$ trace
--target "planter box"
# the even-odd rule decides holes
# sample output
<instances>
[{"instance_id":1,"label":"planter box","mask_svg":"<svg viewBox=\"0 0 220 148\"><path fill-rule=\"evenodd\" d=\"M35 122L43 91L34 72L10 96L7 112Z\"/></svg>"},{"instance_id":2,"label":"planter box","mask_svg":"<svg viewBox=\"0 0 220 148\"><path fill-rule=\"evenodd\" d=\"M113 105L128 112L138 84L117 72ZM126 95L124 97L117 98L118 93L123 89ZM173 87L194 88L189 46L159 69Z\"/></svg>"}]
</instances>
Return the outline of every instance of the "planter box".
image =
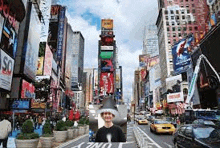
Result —
<instances>
[{"instance_id":1,"label":"planter box","mask_svg":"<svg viewBox=\"0 0 220 148\"><path fill-rule=\"evenodd\" d=\"M79 130L80 129L76 128L74 130L74 138L78 137L79 135Z\"/></svg>"},{"instance_id":2,"label":"planter box","mask_svg":"<svg viewBox=\"0 0 220 148\"><path fill-rule=\"evenodd\" d=\"M54 138L56 142L62 142L66 141L68 133L67 131L53 131L54 135Z\"/></svg>"},{"instance_id":3,"label":"planter box","mask_svg":"<svg viewBox=\"0 0 220 148\"><path fill-rule=\"evenodd\" d=\"M68 129L68 139L73 139L74 137L74 129Z\"/></svg>"},{"instance_id":4,"label":"planter box","mask_svg":"<svg viewBox=\"0 0 220 148\"><path fill-rule=\"evenodd\" d=\"M80 136L84 134L84 126L79 126L79 136Z\"/></svg>"},{"instance_id":5,"label":"planter box","mask_svg":"<svg viewBox=\"0 0 220 148\"><path fill-rule=\"evenodd\" d=\"M40 137L40 141L42 146L42 148L52 148L54 140L54 137Z\"/></svg>"},{"instance_id":6,"label":"planter box","mask_svg":"<svg viewBox=\"0 0 220 148\"><path fill-rule=\"evenodd\" d=\"M15 139L15 142L16 148L37 148L39 140L39 138L35 139L29 139L25 140L19 139Z\"/></svg>"}]
</instances>

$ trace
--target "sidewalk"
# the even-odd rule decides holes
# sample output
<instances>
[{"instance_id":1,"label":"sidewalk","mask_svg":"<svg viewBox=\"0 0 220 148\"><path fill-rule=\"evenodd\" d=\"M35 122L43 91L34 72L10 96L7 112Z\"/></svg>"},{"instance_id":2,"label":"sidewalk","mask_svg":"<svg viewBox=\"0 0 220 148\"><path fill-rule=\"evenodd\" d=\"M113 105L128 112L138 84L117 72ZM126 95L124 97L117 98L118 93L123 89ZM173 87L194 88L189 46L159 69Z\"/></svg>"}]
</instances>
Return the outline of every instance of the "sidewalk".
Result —
<instances>
[{"instance_id":1,"label":"sidewalk","mask_svg":"<svg viewBox=\"0 0 220 148\"><path fill-rule=\"evenodd\" d=\"M19 130L15 130L12 132L12 136L9 136L7 146L9 148L16 148L15 143L15 139L17 135L18 134L22 132ZM34 132L38 133L41 137L42 133L42 125L39 129L35 129ZM4 145L0 145L0 148L4 147L2 146Z\"/></svg>"}]
</instances>

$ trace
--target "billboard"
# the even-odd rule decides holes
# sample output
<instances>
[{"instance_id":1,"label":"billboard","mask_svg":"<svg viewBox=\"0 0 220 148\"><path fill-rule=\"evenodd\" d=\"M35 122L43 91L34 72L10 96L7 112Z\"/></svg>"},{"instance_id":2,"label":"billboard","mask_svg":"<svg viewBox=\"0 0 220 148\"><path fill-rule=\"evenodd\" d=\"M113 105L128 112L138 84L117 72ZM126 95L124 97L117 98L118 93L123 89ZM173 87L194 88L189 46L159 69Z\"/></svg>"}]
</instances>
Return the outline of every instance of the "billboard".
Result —
<instances>
[{"instance_id":1,"label":"billboard","mask_svg":"<svg viewBox=\"0 0 220 148\"><path fill-rule=\"evenodd\" d=\"M46 107L46 103L40 102L38 102L33 99L31 101L31 108L39 109L40 108L45 109Z\"/></svg>"},{"instance_id":2,"label":"billboard","mask_svg":"<svg viewBox=\"0 0 220 148\"><path fill-rule=\"evenodd\" d=\"M31 98L35 99L35 86L32 84L23 79L22 82L21 99L22 98Z\"/></svg>"},{"instance_id":3,"label":"billboard","mask_svg":"<svg viewBox=\"0 0 220 148\"><path fill-rule=\"evenodd\" d=\"M148 67L148 61L150 57L150 55L146 54L142 55L139 55L139 66L142 67Z\"/></svg>"},{"instance_id":4,"label":"billboard","mask_svg":"<svg viewBox=\"0 0 220 148\"><path fill-rule=\"evenodd\" d=\"M58 33L57 53L57 57L58 61L61 61L62 59L62 53L64 38L64 33L65 17L65 12L66 8L65 7L61 7L60 12L59 18Z\"/></svg>"},{"instance_id":5,"label":"billboard","mask_svg":"<svg viewBox=\"0 0 220 148\"><path fill-rule=\"evenodd\" d=\"M101 51L100 54L101 59L109 59L113 58L113 52L109 51Z\"/></svg>"},{"instance_id":6,"label":"billboard","mask_svg":"<svg viewBox=\"0 0 220 148\"><path fill-rule=\"evenodd\" d=\"M43 70L44 64L43 66L44 62L44 57L38 57L37 69L36 74L39 75L43 75Z\"/></svg>"},{"instance_id":7,"label":"billboard","mask_svg":"<svg viewBox=\"0 0 220 148\"><path fill-rule=\"evenodd\" d=\"M51 15L51 19L53 20L57 20L58 21L60 11L61 7L60 5L53 5L52 4L50 13Z\"/></svg>"},{"instance_id":8,"label":"billboard","mask_svg":"<svg viewBox=\"0 0 220 148\"><path fill-rule=\"evenodd\" d=\"M113 51L114 49L114 47L112 46L101 46L101 51Z\"/></svg>"},{"instance_id":9,"label":"billboard","mask_svg":"<svg viewBox=\"0 0 220 148\"><path fill-rule=\"evenodd\" d=\"M112 60L101 60L101 72L113 72L114 70L114 69L113 65Z\"/></svg>"},{"instance_id":10,"label":"billboard","mask_svg":"<svg viewBox=\"0 0 220 148\"><path fill-rule=\"evenodd\" d=\"M29 109L30 107L30 100L13 100L11 104L11 108L14 109Z\"/></svg>"},{"instance_id":11,"label":"billboard","mask_svg":"<svg viewBox=\"0 0 220 148\"><path fill-rule=\"evenodd\" d=\"M2 88L10 91L11 90L11 86L12 78L14 67L14 59L13 59L7 54L2 50L0 50L0 88Z\"/></svg>"},{"instance_id":12,"label":"billboard","mask_svg":"<svg viewBox=\"0 0 220 148\"><path fill-rule=\"evenodd\" d=\"M40 9L42 13L42 15L44 19L44 25L42 22L41 29L41 33L40 40L41 42L45 42L47 41L49 26L50 13L51 9L51 1L53 0L41 0L40 3Z\"/></svg>"},{"instance_id":13,"label":"billboard","mask_svg":"<svg viewBox=\"0 0 220 148\"><path fill-rule=\"evenodd\" d=\"M184 101L183 94L183 92L179 92L177 93L173 93L167 94L167 103L175 102Z\"/></svg>"},{"instance_id":14,"label":"billboard","mask_svg":"<svg viewBox=\"0 0 220 148\"><path fill-rule=\"evenodd\" d=\"M144 68L143 67L140 71L141 79L143 81L147 80L146 79L147 73L148 73L146 69Z\"/></svg>"},{"instance_id":15,"label":"billboard","mask_svg":"<svg viewBox=\"0 0 220 148\"><path fill-rule=\"evenodd\" d=\"M159 56L156 56L152 57L148 59L149 67L153 67L154 65L159 64Z\"/></svg>"},{"instance_id":16,"label":"billboard","mask_svg":"<svg viewBox=\"0 0 220 148\"><path fill-rule=\"evenodd\" d=\"M108 94L112 94L114 91L114 77L113 73L101 73L100 76L100 95L105 95L105 93Z\"/></svg>"},{"instance_id":17,"label":"billboard","mask_svg":"<svg viewBox=\"0 0 220 148\"><path fill-rule=\"evenodd\" d=\"M102 19L101 24L102 31L103 30L113 30L113 20L111 19Z\"/></svg>"},{"instance_id":18,"label":"billboard","mask_svg":"<svg viewBox=\"0 0 220 148\"><path fill-rule=\"evenodd\" d=\"M53 55L47 43L46 44L45 55L44 66L43 70L44 70L43 74L46 75L52 76L51 75L52 67Z\"/></svg>"},{"instance_id":19,"label":"billboard","mask_svg":"<svg viewBox=\"0 0 220 148\"><path fill-rule=\"evenodd\" d=\"M26 55L24 55L25 59L24 70L24 74L30 78L30 79L34 80L36 75L37 66L38 56L39 47L40 39L41 28L41 24L39 19L35 8L33 7L31 10L31 15L28 34L27 41L25 41L24 46L24 52L22 52Z\"/></svg>"},{"instance_id":20,"label":"billboard","mask_svg":"<svg viewBox=\"0 0 220 148\"><path fill-rule=\"evenodd\" d=\"M194 38L191 34L189 37L182 39L172 47L173 64L175 73L178 74L182 73L187 71L191 64L191 60L189 52L191 49L191 44L194 39Z\"/></svg>"},{"instance_id":21,"label":"billboard","mask_svg":"<svg viewBox=\"0 0 220 148\"><path fill-rule=\"evenodd\" d=\"M121 69L117 68L116 71L115 84L116 89L117 88L121 88Z\"/></svg>"},{"instance_id":22,"label":"billboard","mask_svg":"<svg viewBox=\"0 0 220 148\"><path fill-rule=\"evenodd\" d=\"M172 90L172 86L176 84L177 84L177 80L180 80L178 81L182 82L182 75L180 74L181 75L174 76L167 78L166 79L166 88L167 90L170 89Z\"/></svg>"}]
</instances>

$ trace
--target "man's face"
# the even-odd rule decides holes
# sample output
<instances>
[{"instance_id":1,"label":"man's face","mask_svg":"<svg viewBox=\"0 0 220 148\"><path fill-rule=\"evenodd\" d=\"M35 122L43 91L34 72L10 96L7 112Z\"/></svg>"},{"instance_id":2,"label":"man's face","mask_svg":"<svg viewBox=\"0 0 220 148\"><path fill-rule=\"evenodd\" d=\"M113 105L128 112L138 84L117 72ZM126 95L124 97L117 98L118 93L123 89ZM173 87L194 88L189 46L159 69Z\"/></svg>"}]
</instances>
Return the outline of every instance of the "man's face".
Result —
<instances>
[{"instance_id":1,"label":"man's face","mask_svg":"<svg viewBox=\"0 0 220 148\"><path fill-rule=\"evenodd\" d=\"M108 112L104 112L103 114L103 118L105 122L111 122L114 116L112 113Z\"/></svg>"}]
</instances>

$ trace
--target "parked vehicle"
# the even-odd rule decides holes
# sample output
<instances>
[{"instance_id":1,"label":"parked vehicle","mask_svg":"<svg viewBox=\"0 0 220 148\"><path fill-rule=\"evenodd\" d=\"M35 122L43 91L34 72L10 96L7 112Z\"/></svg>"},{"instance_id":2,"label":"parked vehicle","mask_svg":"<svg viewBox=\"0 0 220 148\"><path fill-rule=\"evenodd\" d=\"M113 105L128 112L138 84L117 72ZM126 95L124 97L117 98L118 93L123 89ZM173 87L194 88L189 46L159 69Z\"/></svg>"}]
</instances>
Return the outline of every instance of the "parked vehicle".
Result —
<instances>
[{"instance_id":1,"label":"parked vehicle","mask_svg":"<svg viewBox=\"0 0 220 148\"><path fill-rule=\"evenodd\" d=\"M212 126L199 124L188 124L180 127L174 134L174 140L173 138L174 146L175 148L179 147L190 148L219 148L220 146L220 129Z\"/></svg>"},{"instance_id":2,"label":"parked vehicle","mask_svg":"<svg viewBox=\"0 0 220 148\"><path fill-rule=\"evenodd\" d=\"M214 122L209 120L199 119L195 120L191 123L194 124L198 124L207 125L216 126Z\"/></svg>"},{"instance_id":3,"label":"parked vehicle","mask_svg":"<svg viewBox=\"0 0 220 148\"><path fill-rule=\"evenodd\" d=\"M173 125L169 122L165 120L162 120L156 119L151 123L150 127L150 131L152 132L159 133L167 133L172 134L174 133L176 129L175 129L174 125Z\"/></svg>"},{"instance_id":4,"label":"parked vehicle","mask_svg":"<svg viewBox=\"0 0 220 148\"><path fill-rule=\"evenodd\" d=\"M141 124L148 124L148 121L146 119L142 118L141 117L138 121L139 126Z\"/></svg>"}]
</instances>

